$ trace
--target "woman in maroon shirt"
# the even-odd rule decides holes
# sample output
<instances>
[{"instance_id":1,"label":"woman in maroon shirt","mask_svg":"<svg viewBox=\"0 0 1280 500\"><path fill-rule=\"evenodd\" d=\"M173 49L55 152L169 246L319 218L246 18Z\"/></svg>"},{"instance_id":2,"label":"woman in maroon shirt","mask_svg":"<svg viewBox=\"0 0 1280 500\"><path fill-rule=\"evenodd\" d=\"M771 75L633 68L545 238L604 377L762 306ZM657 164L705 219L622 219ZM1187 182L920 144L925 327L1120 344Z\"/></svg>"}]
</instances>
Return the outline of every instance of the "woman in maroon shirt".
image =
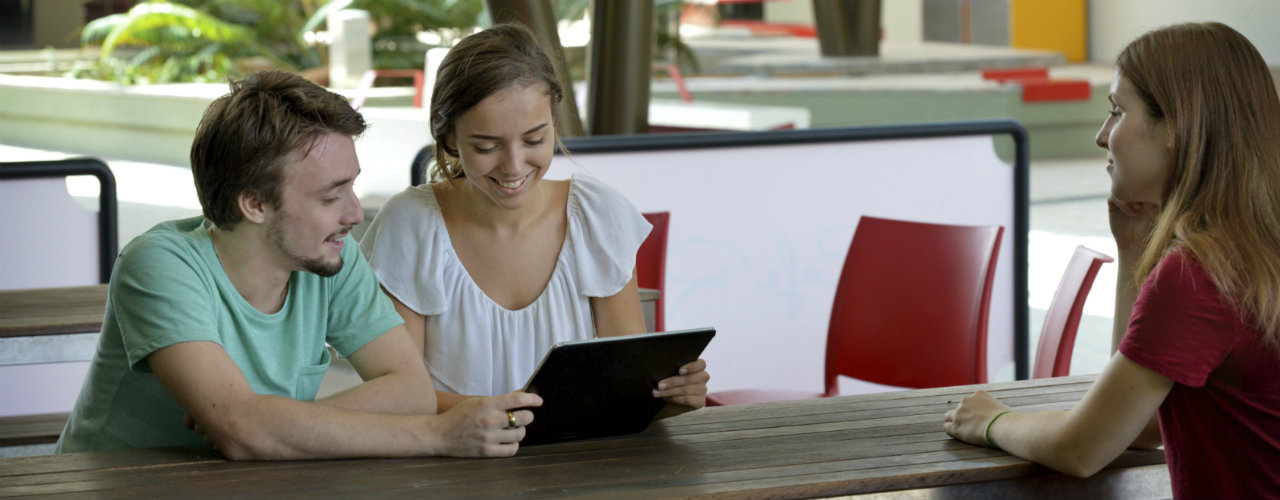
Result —
<instances>
[{"instance_id":1,"label":"woman in maroon shirt","mask_svg":"<svg viewBox=\"0 0 1280 500\"><path fill-rule=\"evenodd\" d=\"M1224 24L1178 24L1150 32L1130 43L1120 55L1110 92L1111 111L1097 137L1097 145L1107 150L1112 187L1108 202L1111 228L1119 249L1119 272L1112 359L1079 405L1066 412L1015 412L981 390L945 415L944 431L969 443L993 446L1075 476L1090 476L1129 447L1165 447L1175 498L1280 498L1280 98L1264 60L1246 38Z\"/></svg>"}]
</instances>

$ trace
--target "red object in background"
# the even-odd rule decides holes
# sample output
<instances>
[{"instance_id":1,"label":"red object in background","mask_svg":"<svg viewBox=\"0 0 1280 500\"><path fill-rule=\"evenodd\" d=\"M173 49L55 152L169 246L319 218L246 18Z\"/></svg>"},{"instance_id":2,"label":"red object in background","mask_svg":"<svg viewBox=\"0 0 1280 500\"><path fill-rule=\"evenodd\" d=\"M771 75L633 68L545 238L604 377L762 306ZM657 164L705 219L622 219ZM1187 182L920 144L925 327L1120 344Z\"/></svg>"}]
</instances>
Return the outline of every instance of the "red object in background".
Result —
<instances>
[{"instance_id":1,"label":"red object in background","mask_svg":"<svg viewBox=\"0 0 1280 500\"><path fill-rule=\"evenodd\" d=\"M925 223L862 216L855 230L837 285L826 344L824 390L821 394L773 390L734 390L707 394L707 405L712 406L838 396L838 376L843 375L882 385L917 388L987 383L987 333L990 302L1003 226L967 226Z\"/></svg>"},{"instance_id":2,"label":"red object in background","mask_svg":"<svg viewBox=\"0 0 1280 500\"><path fill-rule=\"evenodd\" d=\"M816 27L809 25L794 23L773 23L761 21L749 20L731 20L727 19L720 21L720 26L733 27L739 27L748 29L752 35L763 36L791 36L811 38L817 38Z\"/></svg>"},{"instance_id":3,"label":"red object in background","mask_svg":"<svg viewBox=\"0 0 1280 500\"><path fill-rule=\"evenodd\" d=\"M654 64L652 69L656 71L667 71L675 84L683 102L689 103L693 101L692 97L688 89L679 67L674 64Z\"/></svg>"},{"instance_id":4,"label":"red object in background","mask_svg":"<svg viewBox=\"0 0 1280 500\"><path fill-rule=\"evenodd\" d=\"M1046 312L1033 369L1032 378L1062 377L1069 374L1074 344L1084 305L1092 285L1102 264L1114 261L1112 257L1083 246L1077 246L1060 281L1057 289Z\"/></svg>"},{"instance_id":5,"label":"red object in background","mask_svg":"<svg viewBox=\"0 0 1280 500\"><path fill-rule=\"evenodd\" d=\"M984 68L981 73L984 80L991 80L1002 81L1028 79L1049 79L1048 68L1043 65L1038 67L991 68Z\"/></svg>"},{"instance_id":6,"label":"red object in background","mask_svg":"<svg viewBox=\"0 0 1280 500\"><path fill-rule=\"evenodd\" d=\"M1091 93L1091 86L1087 80L1049 80L1014 80L1021 85L1023 102L1047 102L1090 99Z\"/></svg>"},{"instance_id":7,"label":"red object in background","mask_svg":"<svg viewBox=\"0 0 1280 500\"><path fill-rule=\"evenodd\" d=\"M357 95L351 101L352 107L358 110L362 107L366 97L365 92L374 86L374 82L379 78L412 78L415 91L413 102L413 107L423 108L423 88L425 80L424 71L409 69L383 69L381 70L367 70L362 76Z\"/></svg>"},{"instance_id":8,"label":"red object in background","mask_svg":"<svg viewBox=\"0 0 1280 500\"><path fill-rule=\"evenodd\" d=\"M661 295L654 304L655 310L655 332L665 331L664 309L665 291L665 263L667 251L667 240L670 212L647 212L642 214L647 221L653 226L651 231L638 250L636 264L636 272L638 285L642 288L657 289Z\"/></svg>"},{"instance_id":9,"label":"red object in background","mask_svg":"<svg viewBox=\"0 0 1280 500\"><path fill-rule=\"evenodd\" d=\"M983 69L981 73L983 79L1017 84L1021 87L1023 102L1048 102L1089 99L1091 95L1091 86L1087 80L1077 79L1053 79L1049 77L1048 68L1044 66L1035 67L993 68Z\"/></svg>"}]
</instances>

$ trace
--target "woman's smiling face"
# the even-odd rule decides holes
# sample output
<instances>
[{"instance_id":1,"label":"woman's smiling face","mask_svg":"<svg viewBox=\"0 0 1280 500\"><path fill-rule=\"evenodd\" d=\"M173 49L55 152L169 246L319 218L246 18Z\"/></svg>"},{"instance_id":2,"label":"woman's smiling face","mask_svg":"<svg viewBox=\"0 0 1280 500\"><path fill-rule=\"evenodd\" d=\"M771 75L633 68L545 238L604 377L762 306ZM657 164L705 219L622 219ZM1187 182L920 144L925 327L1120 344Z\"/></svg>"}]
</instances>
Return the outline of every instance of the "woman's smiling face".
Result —
<instances>
[{"instance_id":1,"label":"woman's smiling face","mask_svg":"<svg viewBox=\"0 0 1280 500\"><path fill-rule=\"evenodd\" d=\"M1111 103L1110 113L1096 137L1096 144L1109 152L1107 169L1112 181L1112 195L1122 202L1141 202L1161 205L1163 191L1169 175L1172 144L1172 135L1166 120L1153 118L1146 104L1132 84L1117 71L1113 79L1108 97Z\"/></svg>"},{"instance_id":2,"label":"woman's smiling face","mask_svg":"<svg viewBox=\"0 0 1280 500\"><path fill-rule=\"evenodd\" d=\"M449 138L458 154L466 179L496 206L509 209L517 209L523 205L549 167L554 153L555 135L550 96L546 84L536 83L531 85L515 84L490 95L457 119L455 133Z\"/></svg>"}]
</instances>

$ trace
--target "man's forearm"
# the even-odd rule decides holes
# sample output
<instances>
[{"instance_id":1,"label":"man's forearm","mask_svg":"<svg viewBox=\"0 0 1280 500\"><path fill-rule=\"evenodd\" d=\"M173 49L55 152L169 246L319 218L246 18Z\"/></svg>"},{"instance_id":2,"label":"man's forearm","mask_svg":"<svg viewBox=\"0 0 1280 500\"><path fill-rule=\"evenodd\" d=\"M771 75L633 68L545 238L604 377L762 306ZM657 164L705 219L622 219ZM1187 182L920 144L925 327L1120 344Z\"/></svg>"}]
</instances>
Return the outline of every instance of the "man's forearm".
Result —
<instances>
[{"instance_id":1,"label":"man's forearm","mask_svg":"<svg viewBox=\"0 0 1280 500\"><path fill-rule=\"evenodd\" d=\"M433 433L433 420L440 417L423 415L397 415L356 411L273 396L255 395L251 398L221 412L209 422L196 422L221 452L232 460L271 460L438 455L443 451L441 436Z\"/></svg>"},{"instance_id":2,"label":"man's forearm","mask_svg":"<svg viewBox=\"0 0 1280 500\"><path fill-rule=\"evenodd\" d=\"M422 379L412 374L389 374L373 378L351 388L317 402L324 405L356 411L409 415L416 414L434 414L438 412L436 393L431 384L423 383Z\"/></svg>"}]
</instances>

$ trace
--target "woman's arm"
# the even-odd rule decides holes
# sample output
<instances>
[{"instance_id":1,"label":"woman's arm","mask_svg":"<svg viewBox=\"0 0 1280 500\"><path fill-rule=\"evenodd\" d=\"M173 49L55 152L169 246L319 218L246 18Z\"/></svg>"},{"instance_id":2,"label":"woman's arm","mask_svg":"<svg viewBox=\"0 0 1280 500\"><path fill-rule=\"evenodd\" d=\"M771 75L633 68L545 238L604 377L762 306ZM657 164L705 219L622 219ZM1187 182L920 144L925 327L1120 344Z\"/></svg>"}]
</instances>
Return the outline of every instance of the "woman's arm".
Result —
<instances>
[{"instance_id":1,"label":"woman's arm","mask_svg":"<svg viewBox=\"0 0 1280 500\"><path fill-rule=\"evenodd\" d=\"M1052 411L1029 413L1013 411L1003 415L992 423L992 419L1010 409L982 390L964 399L957 408L948 412L944 420L944 431L956 438L976 445L987 445L988 436L992 444L1012 454L1077 477L1088 477L1104 467L1145 434L1157 411L1173 386L1171 380L1132 361L1117 352L1078 405L1069 411Z\"/></svg>"},{"instance_id":2,"label":"woman's arm","mask_svg":"<svg viewBox=\"0 0 1280 500\"><path fill-rule=\"evenodd\" d=\"M1127 329L1140 284L1134 281L1138 265L1159 211L1159 206L1148 203L1123 202L1111 196L1107 202L1110 228L1117 246L1117 274L1111 352L1114 356Z\"/></svg>"},{"instance_id":3,"label":"woman's arm","mask_svg":"<svg viewBox=\"0 0 1280 500\"><path fill-rule=\"evenodd\" d=\"M370 341L347 358L364 382L325 399L316 400L316 403L357 411L399 414L432 414L437 412L435 392L429 376L421 361L421 357L414 354L411 343L403 327L399 325Z\"/></svg>"},{"instance_id":4,"label":"woman's arm","mask_svg":"<svg viewBox=\"0 0 1280 500\"><path fill-rule=\"evenodd\" d=\"M396 310L405 321L405 325L416 349L415 354L421 361L425 352L426 324L425 317L412 310L391 294L386 292L384 287L384 292L392 301ZM438 413L445 413L463 401L477 396L466 396L435 390L435 400Z\"/></svg>"},{"instance_id":5,"label":"woman's arm","mask_svg":"<svg viewBox=\"0 0 1280 500\"><path fill-rule=\"evenodd\" d=\"M1111 353L1114 357L1128 328L1140 283L1135 282L1137 267L1159 212L1159 206L1148 203L1123 202L1113 197L1109 197L1108 202L1109 225L1117 246L1117 274L1111 345ZM1145 429L1130 446L1144 448L1154 448L1163 444L1157 417L1153 416Z\"/></svg>"},{"instance_id":6,"label":"woman's arm","mask_svg":"<svg viewBox=\"0 0 1280 500\"><path fill-rule=\"evenodd\" d=\"M633 269L632 279L617 294L607 297L590 299L597 336L606 337L642 333L646 331L639 296L637 279ZM666 399L669 403L657 417L662 418L705 406L706 385L710 377L706 370L706 362L699 359L680 367L678 375L661 380L653 391L654 397Z\"/></svg>"},{"instance_id":7,"label":"woman's arm","mask_svg":"<svg viewBox=\"0 0 1280 500\"><path fill-rule=\"evenodd\" d=\"M646 331L639 295L638 283L634 270L631 279L618 293L609 297L590 297L590 303L597 337L609 337L643 333Z\"/></svg>"}]
</instances>

